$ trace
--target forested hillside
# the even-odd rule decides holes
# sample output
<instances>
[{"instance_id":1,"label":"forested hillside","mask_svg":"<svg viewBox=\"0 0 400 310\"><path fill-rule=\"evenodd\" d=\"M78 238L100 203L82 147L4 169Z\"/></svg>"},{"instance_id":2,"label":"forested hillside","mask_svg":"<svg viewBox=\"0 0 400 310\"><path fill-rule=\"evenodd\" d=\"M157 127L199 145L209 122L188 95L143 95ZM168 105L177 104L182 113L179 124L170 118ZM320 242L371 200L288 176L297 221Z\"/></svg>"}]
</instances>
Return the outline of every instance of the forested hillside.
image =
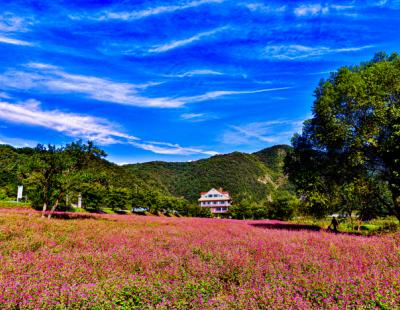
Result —
<instances>
[{"instance_id":1,"label":"forested hillside","mask_svg":"<svg viewBox=\"0 0 400 310\"><path fill-rule=\"evenodd\" d=\"M195 202L199 197L199 192L208 190L213 187L217 188L221 187L230 192L234 199L239 200L245 198L255 201L262 201L275 192L283 188L287 188L287 181L283 173L284 159L290 147L286 145L279 145L251 154L237 152L221 155L217 155L210 158L191 162L176 162L172 163L164 162L150 162L141 164L127 165L123 167L128 171L144 180L156 180L161 188L166 188L169 192L175 196L182 196L191 201Z\"/></svg>"},{"instance_id":2,"label":"forested hillside","mask_svg":"<svg viewBox=\"0 0 400 310\"><path fill-rule=\"evenodd\" d=\"M17 186L23 184L28 198L36 208L42 208L44 201L57 201L58 208L66 207L72 202L76 202L81 192L84 207L89 210L100 211L109 208L114 210L129 209L140 206L155 212L159 210L172 210L189 215L206 215L196 208L199 192L221 187L231 193L237 207L237 216L243 217L242 211L247 210L246 217L253 216L251 209L266 208L265 203L271 202L282 192L286 194L292 190L283 172L284 159L290 147L285 145L268 148L252 154L235 152L191 162L151 162L139 164L120 166L109 162L100 156L86 156L85 166L66 178L63 173L71 168L62 167L62 162L70 159L71 145L58 150L39 146L35 148L16 148L6 145L0 145L0 199L15 199ZM58 176L51 180L46 177L58 169ZM77 143L72 148L84 148L89 146ZM42 190L51 185L52 193L46 193ZM56 161L53 156L61 156Z\"/></svg>"}]
</instances>

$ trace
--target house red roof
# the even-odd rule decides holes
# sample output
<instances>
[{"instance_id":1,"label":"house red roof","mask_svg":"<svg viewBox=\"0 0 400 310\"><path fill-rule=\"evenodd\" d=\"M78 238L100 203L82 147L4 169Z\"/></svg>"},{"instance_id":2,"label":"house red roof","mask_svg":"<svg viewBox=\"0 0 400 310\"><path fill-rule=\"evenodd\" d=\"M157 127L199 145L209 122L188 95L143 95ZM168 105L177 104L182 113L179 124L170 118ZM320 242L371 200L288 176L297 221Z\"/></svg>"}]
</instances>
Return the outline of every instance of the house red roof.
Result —
<instances>
[{"instance_id":1,"label":"house red roof","mask_svg":"<svg viewBox=\"0 0 400 310\"><path fill-rule=\"evenodd\" d=\"M218 192L222 194L229 195L230 195L229 192L220 190L217 189ZM207 192L201 192L200 195L203 195L209 193Z\"/></svg>"}]
</instances>

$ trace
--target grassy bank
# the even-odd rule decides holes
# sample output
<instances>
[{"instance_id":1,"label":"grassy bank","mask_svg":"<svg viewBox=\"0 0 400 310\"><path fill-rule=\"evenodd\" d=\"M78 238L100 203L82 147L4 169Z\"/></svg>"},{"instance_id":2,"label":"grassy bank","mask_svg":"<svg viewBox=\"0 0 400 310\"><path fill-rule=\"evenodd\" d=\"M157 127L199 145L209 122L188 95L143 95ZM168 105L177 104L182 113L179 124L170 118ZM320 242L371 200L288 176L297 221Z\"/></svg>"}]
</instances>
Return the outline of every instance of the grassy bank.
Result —
<instances>
[{"instance_id":1,"label":"grassy bank","mask_svg":"<svg viewBox=\"0 0 400 310\"><path fill-rule=\"evenodd\" d=\"M355 218L351 219L349 218L344 218L338 219L339 224L338 229L340 232L363 235L372 235L377 234L392 233L400 230L400 225L398 220L393 216L389 216L382 218L374 219L370 221L366 222L362 222ZM327 229L331 222L332 218L329 217L321 219L317 219L310 217L299 217L289 222L294 224L313 225L321 227L323 229Z\"/></svg>"},{"instance_id":2,"label":"grassy bank","mask_svg":"<svg viewBox=\"0 0 400 310\"><path fill-rule=\"evenodd\" d=\"M6 201L0 201L0 209L31 209L30 203L24 202Z\"/></svg>"}]
</instances>

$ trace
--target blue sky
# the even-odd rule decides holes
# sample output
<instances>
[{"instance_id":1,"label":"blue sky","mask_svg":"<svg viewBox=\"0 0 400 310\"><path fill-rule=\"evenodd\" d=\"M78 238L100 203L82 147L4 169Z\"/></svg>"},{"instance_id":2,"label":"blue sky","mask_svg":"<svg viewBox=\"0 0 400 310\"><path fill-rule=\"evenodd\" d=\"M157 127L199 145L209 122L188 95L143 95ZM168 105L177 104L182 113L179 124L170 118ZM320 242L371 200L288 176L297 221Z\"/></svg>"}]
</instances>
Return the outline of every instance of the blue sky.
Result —
<instances>
[{"instance_id":1,"label":"blue sky","mask_svg":"<svg viewBox=\"0 0 400 310\"><path fill-rule=\"evenodd\" d=\"M300 130L302 122L309 117L313 98L313 91L320 80L339 67L371 59L376 51L400 51L400 0L386 1L314 1L200 0L170 1L15 1L0 1L0 142L20 146L42 143L64 144L78 139L93 140L109 153L109 159L118 163L133 163L153 160L186 161L234 151L252 152L279 143L289 143L293 133Z\"/></svg>"}]
</instances>

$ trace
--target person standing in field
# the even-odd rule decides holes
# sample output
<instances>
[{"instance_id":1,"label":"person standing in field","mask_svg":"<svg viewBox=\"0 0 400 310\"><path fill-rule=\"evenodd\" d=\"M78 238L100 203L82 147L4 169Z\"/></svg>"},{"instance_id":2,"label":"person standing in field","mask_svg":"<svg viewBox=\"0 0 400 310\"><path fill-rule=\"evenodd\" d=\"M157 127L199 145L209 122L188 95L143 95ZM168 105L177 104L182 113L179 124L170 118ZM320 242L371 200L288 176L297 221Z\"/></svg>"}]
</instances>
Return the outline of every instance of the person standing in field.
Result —
<instances>
[{"instance_id":1,"label":"person standing in field","mask_svg":"<svg viewBox=\"0 0 400 310\"><path fill-rule=\"evenodd\" d=\"M331 223L329 224L328 229L330 231L332 231L336 233L337 232L339 232L337 228L338 228L339 224L338 220L333 215Z\"/></svg>"},{"instance_id":2,"label":"person standing in field","mask_svg":"<svg viewBox=\"0 0 400 310\"><path fill-rule=\"evenodd\" d=\"M336 218L337 217L333 217L330 225L328 226L328 230L332 230L334 232L338 232L338 229L337 228L339 224Z\"/></svg>"}]
</instances>

